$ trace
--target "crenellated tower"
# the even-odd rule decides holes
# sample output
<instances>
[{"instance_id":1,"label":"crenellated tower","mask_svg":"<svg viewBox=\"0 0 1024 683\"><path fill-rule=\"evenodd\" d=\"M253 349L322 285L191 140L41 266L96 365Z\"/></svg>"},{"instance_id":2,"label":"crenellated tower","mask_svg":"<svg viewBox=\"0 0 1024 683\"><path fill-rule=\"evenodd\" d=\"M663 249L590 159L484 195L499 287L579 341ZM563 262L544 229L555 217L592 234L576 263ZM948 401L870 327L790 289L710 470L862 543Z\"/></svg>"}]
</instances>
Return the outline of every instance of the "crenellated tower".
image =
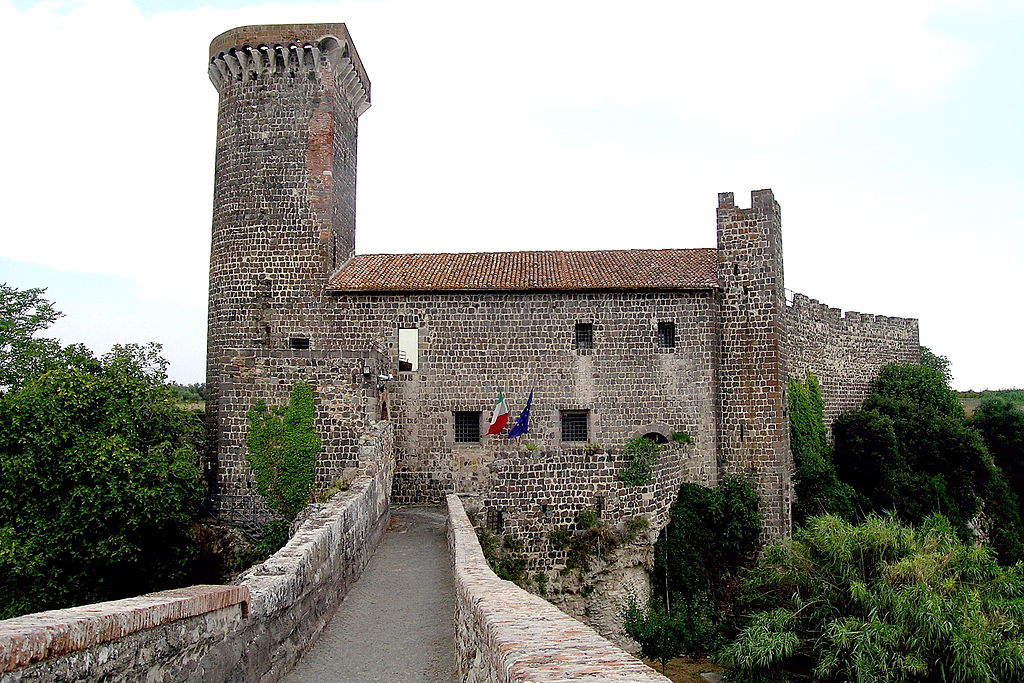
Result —
<instances>
[{"instance_id":1,"label":"crenellated tower","mask_svg":"<svg viewBox=\"0 0 1024 683\"><path fill-rule=\"evenodd\" d=\"M736 208L733 193L719 193L717 213L717 235L721 292L721 354L719 372L719 458L722 472L748 475L756 481L761 497L766 532L771 536L788 535L791 527L791 473L792 469L785 367L785 298L780 208L770 189L752 191L750 208Z\"/></svg>"},{"instance_id":2,"label":"crenellated tower","mask_svg":"<svg viewBox=\"0 0 1024 683\"><path fill-rule=\"evenodd\" d=\"M355 247L357 136L358 118L370 105L370 84L345 24L252 25L233 29L215 38L210 45L209 76L219 94L209 296L207 382L211 444L207 476L220 507L232 507L230 497L247 498L242 481L247 477L242 438L245 412L253 401L226 380L238 375L239 359L256 354L285 357L321 350L323 319L322 292L328 276L352 256Z\"/></svg>"}]
</instances>

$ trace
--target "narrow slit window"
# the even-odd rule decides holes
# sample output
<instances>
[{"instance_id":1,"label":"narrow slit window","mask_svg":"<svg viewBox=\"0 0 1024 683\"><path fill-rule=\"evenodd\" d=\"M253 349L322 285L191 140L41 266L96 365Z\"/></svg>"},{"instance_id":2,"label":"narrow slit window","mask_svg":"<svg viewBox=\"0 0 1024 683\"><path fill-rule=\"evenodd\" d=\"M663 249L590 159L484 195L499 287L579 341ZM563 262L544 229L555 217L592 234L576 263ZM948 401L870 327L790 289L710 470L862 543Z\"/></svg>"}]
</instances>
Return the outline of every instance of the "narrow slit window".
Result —
<instances>
[{"instance_id":1,"label":"narrow slit window","mask_svg":"<svg viewBox=\"0 0 1024 683\"><path fill-rule=\"evenodd\" d=\"M493 508L488 508L486 512L486 526L488 530L497 533L503 533L504 528L503 521L503 514L502 510Z\"/></svg>"},{"instance_id":2,"label":"narrow slit window","mask_svg":"<svg viewBox=\"0 0 1024 683\"><path fill-rule=\"evenodd\" d=\"M480 442L481 429L480 425L481 421L481 411L454 411L454 434L456 443L476 443Z\"/></svg>"},{"instance_id":3,"label":"narrow slit window","mask_svg":"<svg viewBox=\"0 0 1024 683\"><path fill-rule=\"evenodd\" d=\"M589 431L588 427L589 417L589 411L585 410L566 410L561 412L561 440L564 442L585 442L589 441Z\"/></svg>"},{"instance_id":4,"label":"narrow slit window","mask_svg":"<svg viewBox=\"0 0 1024 683\"><path fill-rule=\"evenodd\" d=\"M417 371L419 367L419 328L403 328L398 330L398 367L399 371Z\"/></svg>"},{"instance_id":5,"label":"narrow slit window","mask_svg":"<svg viewBox=\"0 0 1024 683\"><path fill-rule=\"evenodd\" d=\"M306 350L310 348L310 340L308 337L298 336L293 336L289 338L289 348L297 350Z\"/></svg>"},{"instance_id":6,"label":"narrow slit window","mask_svg":"<svg viewBox=\"0 0 1024 683\"><path fill-rule=\"evenodd\" d=\"M575 326L575 349L594 349L593 323L577 323Z\"/></svg>"},{"instance_id":7,"label":"narrow slit window","mask_svg":"<svg viewBox=\"0 0 1024 683\"><path fill-rule=\"evenodd\" d=\"M676 345L676 332L675 323L670 321L658 322L657 333L658 331L658 345L662 348L674 348Z\"/></svg>"}]
</instances>

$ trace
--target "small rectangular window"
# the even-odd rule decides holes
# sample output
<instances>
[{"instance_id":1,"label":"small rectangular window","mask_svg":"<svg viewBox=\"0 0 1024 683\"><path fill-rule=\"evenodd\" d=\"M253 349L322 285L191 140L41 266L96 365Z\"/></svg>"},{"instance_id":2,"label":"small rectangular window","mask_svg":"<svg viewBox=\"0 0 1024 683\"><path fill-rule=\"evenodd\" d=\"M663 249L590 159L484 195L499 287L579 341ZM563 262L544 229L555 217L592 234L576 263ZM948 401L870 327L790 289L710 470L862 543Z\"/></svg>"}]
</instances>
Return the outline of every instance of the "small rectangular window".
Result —
<instances>
[{"instance_id":1,"label":"small rectangular window","mask_svg":"<svg viewBox=\"0 0 1024 683\"><path fill-rule=\"evenodd\" d=\"M414 371L418 370L419 364L419 357L418 342L419 332L418 328L403 328L398 330L398 367L399 371Z\"/></svg>"},{"instance_id":2,"label":"small rectangular window","mask_svg":"<svg viewBox=\"0 0 1024 683\"><path fill-rule=\"evenodd\" d=\"M302 350L310 349L310 341L309 337L293 336L289 338L289 346L291 349Z\"/></svg>"},{"instance_id":3,"label":"small rectangular window","mask_svg":"<svg viewBox=\"0 0 1024 683\"><path fill-rule=\"evenodd\" d=\"M575 326L575 349L590 349L594 348L594 343L593 324L589 323L577 323Z\"/></svg>"},{"instance_id":4,"label":"small rectangular window","mask_svg":"<svg viewBox=\"0 0 1024 683\"><path fill-rule=\"evenodd\" d=\"M480 435L481 411L454 411L454 434L456 443L476 443L480 441Z\"/></svg>"},{"instance_id":5,"label":"small rectangular window","mask_svg":"<svg viewBox=\"0 0 1024 683\"><path fill-rule=\"evenodd\" d=\"M588 423L589 411L585 410L566 410L561 412L561 440L567 442L587 442L589 439Z\"/></svg>"},{"instance_id":6,"label":"small rectangular window","mask_svg":"<svg viewBox=\"0 0 1024 683\"><path fill-rule=\"evenodd\" d=\"M486 525L487 529L495 533L503 533L503 514L502 510L492 508L488 508L486 512Z\"/></svg>"},{"instance_id":7,"label":"small rectangular window","mask_svg":"<svg viewBox=\"0 0 1024 683\"><path fill-rule=\"evenodd\" d=\"M676 331L674 322L669 321L667 322L659 322L657 327L658 337L658 345L662 348L674 348L676 345Z\"/></svg>"}]
</instances>

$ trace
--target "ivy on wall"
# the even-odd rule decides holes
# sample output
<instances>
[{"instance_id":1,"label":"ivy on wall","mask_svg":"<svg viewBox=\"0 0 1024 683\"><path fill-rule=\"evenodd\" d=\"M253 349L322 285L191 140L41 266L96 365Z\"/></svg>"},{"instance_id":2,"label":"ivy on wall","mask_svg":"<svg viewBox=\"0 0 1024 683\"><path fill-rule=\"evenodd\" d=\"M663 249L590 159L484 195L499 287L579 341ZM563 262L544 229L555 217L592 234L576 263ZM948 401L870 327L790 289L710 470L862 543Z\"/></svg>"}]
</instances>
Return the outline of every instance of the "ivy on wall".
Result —
<instances>
[{"instance_id":1,"label":"ivy on wall","mask_svg":"<svg viewBox=\"0 0 1024 683\"><path fill-rule=\"evenodd\" d=\"M248 412L249 426L247 459L254 474L257 490L266 500L271 510L285 520L292 520L310 502L314 481L316 460L323 446L314 429L314 388L304 381L293 386L288 404L278 407L269 407L261 400Z\"/></svg>"}]
</instances>

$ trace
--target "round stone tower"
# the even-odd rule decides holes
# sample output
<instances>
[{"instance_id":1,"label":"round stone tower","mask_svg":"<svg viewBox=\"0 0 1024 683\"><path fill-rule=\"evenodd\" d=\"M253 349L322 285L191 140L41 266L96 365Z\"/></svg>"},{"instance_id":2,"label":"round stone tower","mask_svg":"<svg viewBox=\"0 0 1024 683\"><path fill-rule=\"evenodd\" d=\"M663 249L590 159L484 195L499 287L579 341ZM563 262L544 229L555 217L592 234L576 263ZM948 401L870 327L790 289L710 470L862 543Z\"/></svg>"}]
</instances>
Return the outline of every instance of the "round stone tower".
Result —
<instances>
[{"instance_id":1,"label":"round stone tower","mask_svg":"<svg viewBox=\"0 0 1024 683\"><path fill-rule=\"evenodd\" d=\"M235 379L245 372L245 359L254 355L292 357L326 346L322 300L325 281L355 251L357 118L370 106L370 84L345 24L300 24L239 27L217 36L210 45L209 76L219 94L208 318L207 399L211 442L207 473L217 511L228 517L247 517L248 491L243 424L253 399Z\"/></svg>"}]
</instances>

